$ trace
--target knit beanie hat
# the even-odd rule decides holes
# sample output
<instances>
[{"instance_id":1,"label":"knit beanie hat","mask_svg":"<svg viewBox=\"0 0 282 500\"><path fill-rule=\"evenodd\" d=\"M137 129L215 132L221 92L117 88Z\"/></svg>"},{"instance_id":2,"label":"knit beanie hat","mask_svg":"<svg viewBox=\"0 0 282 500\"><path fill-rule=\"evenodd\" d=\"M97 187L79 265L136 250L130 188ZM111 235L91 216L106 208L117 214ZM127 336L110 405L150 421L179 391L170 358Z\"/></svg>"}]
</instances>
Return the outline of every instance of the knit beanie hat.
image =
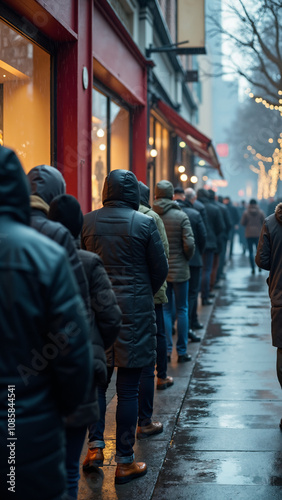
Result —
<instances>
[{"instance_id":1,"label":"knit beanie hat","mask_svg":"<svg viewBox=\"0 0 282 500\"><path fill-rule=\"evenodd\" d=\"M49 219L54 221L59 222L67 228L71 233L75 239L77 238L80 233L82 229L83 223L83 216L80 205L76 198L71 195L63 194L55 197L52 201L50 205L49 215Z\"/></svg>"},{"instance_id":2,"label":"knit beanie hat","mask_svg":"<svg viewBox=\"0 0 282 500\"><path fill-rule=\"evenodd\" d=\"M174 192L174 188L171 182L166 180L162 180L156 184L155 189L155 199L164 198L172 199L173 197Z\"/></svg>"}]
</instances>

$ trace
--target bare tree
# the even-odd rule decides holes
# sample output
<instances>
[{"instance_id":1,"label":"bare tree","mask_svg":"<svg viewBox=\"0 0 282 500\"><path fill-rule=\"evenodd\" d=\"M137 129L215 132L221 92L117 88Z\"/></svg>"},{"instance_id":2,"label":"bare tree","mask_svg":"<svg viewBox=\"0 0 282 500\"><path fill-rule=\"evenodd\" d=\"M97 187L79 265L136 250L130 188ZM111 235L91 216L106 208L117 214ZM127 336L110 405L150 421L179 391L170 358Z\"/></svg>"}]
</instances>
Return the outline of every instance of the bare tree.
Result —
<instances>
[{"instance_id":1,"label":"bare tree","mask_svg":"<svg viewBox=\"0 0 282 500\"><path fill-rule=\"evenodd\" d=\"M282 89L282 0L258 0L254 1L240 0L222 0L219 4L221 8L223 23L217 9L215 1L208 14L209 36L220 36L223 43L229 47L229 53L224 56L224 65L218 63L214 76L218 76L228 73L232 73L245 78L251 86L255 98L263 96L271 105L276 106L280 105L279 100L282 96L277 93Z\"/></svg>"}]
</instances>

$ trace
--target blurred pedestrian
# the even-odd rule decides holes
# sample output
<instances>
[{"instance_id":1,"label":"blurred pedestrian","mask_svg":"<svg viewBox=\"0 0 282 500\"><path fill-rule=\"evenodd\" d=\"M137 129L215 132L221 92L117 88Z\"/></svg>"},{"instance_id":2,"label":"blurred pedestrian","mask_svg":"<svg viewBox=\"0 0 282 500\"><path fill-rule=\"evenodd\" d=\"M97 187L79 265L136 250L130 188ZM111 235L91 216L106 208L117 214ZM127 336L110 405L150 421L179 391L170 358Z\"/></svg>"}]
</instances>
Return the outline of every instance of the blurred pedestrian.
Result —
<instances>
[{"instance_id":1,"label":"blurred pedestrian","mask_svg":"<svg viewBox=\"0 0 282 500\"><path fill-rule=\"evenodd\" d=\"M79 461L86 433L87 425L93 425L98 422L100 415L98 397L98 390L106 384L107 378L107 371L105 349L110 348L116 339L121 325L121 312L119 307L109 279L101 259L97 254L80 249L80 235L83 224L83 216L79 202L72 195L62 194L52 200L49 211L49 219L63 224L70 232L75 241L78 253L84 268L88 283L91 304L90 321L91 329L90 329L93 352L94 374L90 394L76 412L68 417L66 424L66 435L67 439L66 454L66 463L68 478L68 494L70 498L76 499L78 494L79 468ZM89 450L91 456L86 456L87 466L94 465L103 458L100 451Z\"/></svg>"},{"instance_id":2,"label":"blurred pedestrian","mask_svg":"<svg viewBox=\"0 0 282 500\"><path fill-rule=\"evenodd\" d=\"M236 208L233 204L229 196L225 196L227 197L224 197L223 202L226 206L229 212L230 217L232 225L231 229L230 229L228 238L229 244L228 254L227 254L226 258L232 259L233 253L234 237L236 232L238 228L239 220L239 215Z\"/></svg>"},{"instance_id":3,"label":"blurred pedestrian","mask_svg":"<svg viewBox=\"0 0 282 500\"><path fill-rule=\"evenodd\" d=\"M197 192L197 198L204 204L207 215L207 241L204 253L203 254L203 265L202 272L201 291L202 305L204 306L213 304L209 297L210 293L210 285L212 268L214 255L217 250L217 237L223 230L223 223L221 213L218 207L211 203L207 190L200 188Z\"/></svg>"},{"instance_id":4,"label":"blurred pedestrian","mask_svg":"<svg viewBox=\"0 0 282 500\"><path fill-rule=\"evenodd\" d=\"M214 255L211 274L210 283L210 291L212 292L217 282L218 269L219 269L220 258L222 254L225 249L225 239L227 235L231 225L226 225L227 215L227 210L225 206L217 201L216 198L215 191L209 188L208 192L210 203L215 206L219 208L219 213L221 229L221 232L217 234L217 247ZM209 297L213 296L210 292Z\"/></svg>"},{"instance_id":5,"label":"blurred pedestrian","mask_svg":"<svg viewBox=\"0 0 282 500\"><path fill-rule=\"evenodd\" d=\"M118 400L116 418L117 423L116 436L116 462L115 483L122 484L145 474L147 469L146 463L135 463L133 450L138 412L138 400L139 386L142 369L155 363L156 347L156 323L153 297L165 280L168 269L167 261L159 233L155 221L138 211L140 199L138 181L131 171L118 169L110 172L105 180L102 194L103 208L96 210L85 215L82 236L82 247L98 254L103 260L122 312L122 326L114 346L108 354L108 361L111 365L107 383L109 383L114 366L118 367L116 388ZM104 449L104 428L105 416L100 405L101 416L96 428L91 429L88 447ZM107 387L105 385L103 395L105 412L106 406L105 400Z\"/></svg>"},{"instance_id":6,"label":"blurred pedestrian","mask_svg":"<svg viewBox=\"0 0 282 500\"><path fill-rule=\"evenodd\" d=\"M250 265L252 270L252 274L255 274L255 263L254 256L256 252L257 247L262 226L265 218L265 214L260 210L255 199L251 199L247 208L243 214L241 220L241 225L245 227L245 235L248 247L249 253L249 257ZM259 267L259 271L261 270Z\"/></svg>"},{"instance_id":7,"label":"blurred pedestrian","mask_svg":"<svg viewBox=\"0 0 282 500\"><path fill-rule=\"evenodd\" d=\"M219 282L224 276L224 270L226 254L227 243L228 241L229 233L232 227L232 223L229 211L227 207L223 202L223 196L216 196L217 204L221 210L223 215L224 222L225 228L223 233L221 233L221 249L219 257L219 262L214 289L222 287Z\"/></svg>"},{"instance_id":8,"label":"blurred pedestrian","mask_svg":"<svg viewBox=\"0 0 282 500\"><path fill-rule=\"evenodd\" d=\"M240 205L237 208L238 213L239 217L239 225L238 229L239 241L242 248L242 250L243 256L246 252L247 248L247 243L245 235L245 230L244 226L242 226L241 222L242 216L246 209L247 208L245 200L242 200Z\"/></svg>"},{"instance_id":9,"label":"blurred pedestrian","mask_svg":"<svg viewBox=\"0 0 282 500\"><path fill-rule=\"evenodd\" d=\"M92 377L92 367L91 346L89 340L89 325L86 319L86 312L72 271L65 250L56 243L29 227L30 219L29 188L26 176L15 153L8 149L0 147L0 288L1 292L0 309L1 346L0 353L1 372L0 383L0 440L3 446L0 461L0 498L5 499L12 497L18 500L61 500L65 495L65 432L63 418L73 412L83 400L89 389L89 382ZM13 420L16 426L8 425L7 414Z\"/></svg>"},{"instance_id":10,"label":"blurred pedestrian","mask_svg":"<svg viewBox=\"0 0 282 500\"><path fill-rule=\"evenodd\" d=\"M193 256L195 248L195 241L190 222L188 216L183 212L178 204L173 199L174 189L172 183L166 180L159 181L155 188L155 199L153 205L153 209L162 218L169 243L169 270L167 278L167 295L168 301L164 306L164 314L165 328L167 339L167 349L168 361L170 361L173 348L172 330L173 326L173 294L175 299L175 304L177 323L177 337L176 348L178 356L178 363L187 362L191 360L191 356L187 352L189 323L188 312L188 298L190 271L189 266L189 261Z\"/></svg>"},{"instance_id":11,"label":"blurred pedestrian","mask_svg":"<svg viewBox=\"0 0 282 500\"><path fill-rule=\"evenodd\" d=\"M202 256L206 246L207 234L205 226L202 217L198 211L193 208L193 202L196 198L196 193L194 190L190 190L186 196L183 188L176 187L174 190L174 198L182 209L187 215L190 221L195 240L195 251L193 256L189 261L190 274L188 299L189 319L189 329L188 336L192 342L198 342L202 339L193 330L193 328L201 326L198 320L197 312L198 296L200 288L201 271L203 263Z\"/></svg>"},{"instance_id":12,"label":"blurred pedestrian","mask_svg":"<svg viewBox=\"0 0 282 500\"><path fill-rule=\"evenodd\" d=\"M264 220L259 239L255 261L258 267L269 271L269 275L267 281L271 306L271 323L272 345L277 348L277 360L276 365L277 377L282 389L282 331L281 327L282 321L282 202L275 207L275 213L269 216ZM282 431L282 418L279 425Z\"/></svg>"}]
</instances>

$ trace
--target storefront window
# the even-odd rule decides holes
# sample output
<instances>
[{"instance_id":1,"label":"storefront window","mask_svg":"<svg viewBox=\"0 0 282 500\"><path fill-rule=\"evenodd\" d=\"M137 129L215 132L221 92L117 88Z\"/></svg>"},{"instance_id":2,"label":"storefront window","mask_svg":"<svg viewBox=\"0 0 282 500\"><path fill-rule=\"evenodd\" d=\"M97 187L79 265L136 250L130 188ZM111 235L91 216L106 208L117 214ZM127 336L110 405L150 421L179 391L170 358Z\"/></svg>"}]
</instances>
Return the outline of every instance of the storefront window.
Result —
<instances>
[{"instance_id":1,"label":"storefront window","mask_svg":"<svg viewBox=\"0 0 282 500\"><path fill-rule=\"evenodd\" d=\"M26 172L38 164L50 164L51 144L51 134L50 130L51 118L50 87L51 80L50 63L50 54L29 40L0 20L0 143L15 150Z\"/></svg>"},{"instance_id":2,"label":"storefront window","mask_svg":"<svg viewBox=\"0 0 282 500\"><path fill-rule=\"evenodd\" d=\"M129 170L129 112L125 109L119 106L112 101L111 102L110 111L111 129L111 155L110 170L119 169L124 169Z\"/></svg>"},{"instance_id":3,"label":"storefront window","mask_svg":"<svg viewBox=\"0 0 282 500\"><path fill-rule=\"evenodd\" d=\"M130 170L130 114L128 110L118 104L108 96L93 88L92 131L92 210L96 209L100 207L102 203L101 195L105 177L110 170L121 169Z\"/></svg>"},{"instance_id":4,"label":"storefront window","mask_svg":"<svg viewBox=\"0 0 282 500\"><path fill-rule=\"evenodd\" d=\"M151 192L154 190L154 184L161 180L165 179L169 180L169 131L158 120L151 116L150 119L150 131L149 146L157 150L157 156L151 159L148 166L149 171L148 174L148 181Z\"/></svg>"}]
</instances>

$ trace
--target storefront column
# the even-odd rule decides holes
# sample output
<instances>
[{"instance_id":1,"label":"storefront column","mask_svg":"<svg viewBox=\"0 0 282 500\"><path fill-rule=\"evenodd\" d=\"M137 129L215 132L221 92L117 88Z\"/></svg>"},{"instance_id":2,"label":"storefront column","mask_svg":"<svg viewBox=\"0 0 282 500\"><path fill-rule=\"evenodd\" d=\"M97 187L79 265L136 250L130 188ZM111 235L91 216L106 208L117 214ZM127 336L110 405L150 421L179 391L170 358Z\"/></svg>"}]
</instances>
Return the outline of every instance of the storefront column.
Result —
<instances>
[{"instance_id":1,"label":"storefront column","mask_svg":"<svg viewBox=\"0 0 282 500\"><path fill-rule=\"evenodd\" d=\"M67 185L67 192L78 199L84 213L91 209L91 145L92 79L93 68L92 63L92 8L93 2L87 2L79 0L77 10L77 28L78 34L77 41L59 44L57 56L57 166L63 174ZM84 89L82 74L85 66L88 74L88 87Z\"/></svg>"}]
</instances>

